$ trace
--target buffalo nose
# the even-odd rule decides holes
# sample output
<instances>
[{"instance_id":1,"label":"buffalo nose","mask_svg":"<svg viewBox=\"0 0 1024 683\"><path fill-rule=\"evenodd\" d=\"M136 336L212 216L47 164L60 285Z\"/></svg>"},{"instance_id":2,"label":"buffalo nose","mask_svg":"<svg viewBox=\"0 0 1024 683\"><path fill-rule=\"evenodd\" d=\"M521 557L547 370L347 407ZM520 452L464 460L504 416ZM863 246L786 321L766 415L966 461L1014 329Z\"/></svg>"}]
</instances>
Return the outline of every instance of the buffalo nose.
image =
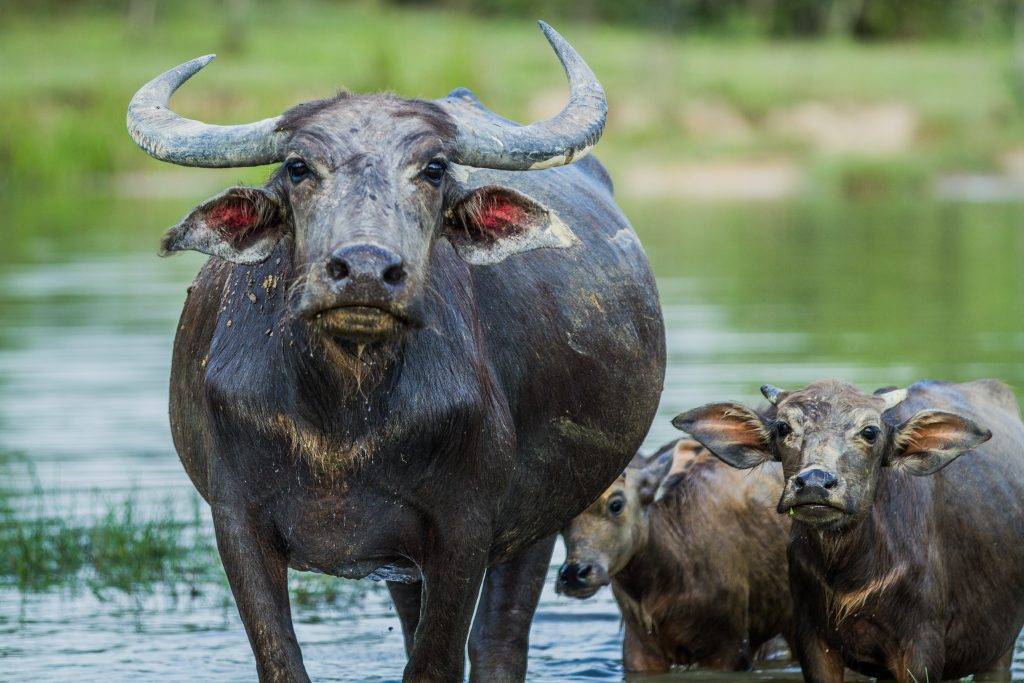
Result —
<instances>
[{"instance_id":1,"label":"buffalo nose","mask_svg":"<svg viewBox=\"0 0 1024 683\"><path fill-rule=\"evenodd\" d=\"M794 479L794 487L798 490L808 487L817 487L825 489L833 489L838 483L837 477L829 471L818 468L811 468L799 473Z\"/></svg>"},{"instance_id":2,"label":"buffalo nose","mask_svg":"<svg viewBox=\"0 0 1024 683\"><path fill-rule=\"evenodd\" d=\"M587 586L587 580L592 572L592 564L569 563L562 566L559 573L559 579L564 586L571 588L582 588Z\"/></svg>"},{"instance_id":3,"label":"buffalo nose","mask_svg":"<svg viewBox=\"0 0 1024 683\"><path fill-rule=\"evenodd\" d=\"M369 280L382 282L392 287L397 287L404 282L406 275L402 258L393 252L380 246L359 244L340 247L331 253L326 266L327 273L334 281L341 282L347 280Z\"/></svg>"}]
</instances>

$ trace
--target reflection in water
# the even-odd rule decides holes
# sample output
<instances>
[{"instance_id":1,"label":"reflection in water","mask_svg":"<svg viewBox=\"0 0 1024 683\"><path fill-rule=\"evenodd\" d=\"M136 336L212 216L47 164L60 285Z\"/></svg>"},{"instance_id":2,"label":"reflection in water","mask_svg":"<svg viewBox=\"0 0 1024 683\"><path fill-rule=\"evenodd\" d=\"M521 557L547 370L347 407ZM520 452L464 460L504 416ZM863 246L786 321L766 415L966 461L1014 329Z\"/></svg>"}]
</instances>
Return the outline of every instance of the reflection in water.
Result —
<instances>
[{"instance_id":1,"label":"reflection in water","mask_svg":"<svg viewBox=\"0 0 1024 683\"><path fill-rule=\"evenodd\" d=\"M757 400L761 382L794 387L825 376L842 376L867 388L931 377L959 380L990 375L1024 387L1024 274L1024 242L1018 206L684 206L626 205L647 247L658 278L667 323L670 361L661 411L646 444L650 449L676 436L668 418L682 410L712 399ZM173 452L167 424L166 391L171 342L185 289L202 258L157 259L147 247L184 207L94 200L84 207L54 205L20 218L0 259L0 452L24 454L44 487L60 489L56 505L99 489L108 499L136 491L138 499L164 505L168 495L180 501L184 516L191 513L192 489ZM250 650L232 604L221 590L207 596L171 598L163 593L98 599L88 590L25 595L0 588L0 670L13 678L110 678L251 680L255 675ZM370 592L354 610L297 608L296 621L309 672L315 680L397 680L404 660L397 620L380 591ZM531 680L621 679L619 618L608 590L583 603L556 596L548 583L532 632ZM736 680L736 675L682 672L656 680ZM792 665L743 679L800 680ZM27 486L26 471L18 468L13 486ZM1024 650L1019 651L1016 672L1024 677Z\"/></svg>"}]
</instances>

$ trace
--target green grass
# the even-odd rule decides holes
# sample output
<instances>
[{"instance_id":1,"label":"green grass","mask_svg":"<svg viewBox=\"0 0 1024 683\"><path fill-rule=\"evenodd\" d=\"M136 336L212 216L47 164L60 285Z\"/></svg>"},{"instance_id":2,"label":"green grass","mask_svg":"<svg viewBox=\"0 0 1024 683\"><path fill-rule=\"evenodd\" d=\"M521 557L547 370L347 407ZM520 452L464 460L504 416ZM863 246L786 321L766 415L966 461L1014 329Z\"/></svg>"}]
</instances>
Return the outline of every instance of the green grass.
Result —
<instances>
[{"instance_id":1,"label":"green grass","mask_svg":"<svg viewBox=\"0 0 1024 683\"><path fill-rule=\"evenodd\" d=\"M207 578L202 570L209 565L207 549L202 539L192 538L195 524L176 520L170 516L139 517L135 500L130 499L109 507L102 516L91 522L85 517L56 516L43 512L45 496L37 491L35 495L38 508L28 513L16 514L9 509L0 516L0 581L24 590L37 590L83 582L98 591L113 587L127 592L159 583L170 583Z\"/></svg>"},{"instance_id":2,"label":"green grass","mask_svg":"<svg viewBox=\"0 0 1024 683\"><path fill-rule=\"evenodd\" d=\"M0 488L0 588L12 588L24 593L63 589L76 590L86 588L102 599L111 594L140 594L164 591L175 593L229 595L229 589L206 517L206 509L196 496L191 517L179 518L169 500L142 514L139 508L140 494L133 494L117 502L104 502L96 493L88 510L101 510L98 515L63 508L55 502L58 492L45 490L35 480L29 461L0 452L0 475L7 474L14 465L27 466L33 485L27 492L8 487ZM375 583L346 581L329 576L292 572L289 581L292 600L298 609L317 610L325 608L348 610L357 606L370 590L382 590Z\"/></svg>"},{"instance_id":3,"label":"green grass","mask_svg":"<svg viewBox=\"0 0 1024 683\"><path fill-rule=\"evenodd\" d=\"M124 130L125 103L137 87L162 70L200 54L219 52L221 58L175 96L174 106L182 112L213 122L246 121L273 115L302 100L329 94L342 86L357 91L393 90L410 97L440 97L456 86L469 86L493 109L516 119L527 119L538 93L564 93L562 73L533 22L510 19L478 19L441 12L380 7L372 3L331 3L309 0L285 5L254 2L247 12L234 17L219 4L193 2L180 9L161 5L155 22L141 25L121 13L80 11L54 16L7 14L0 32L0 193L105 188L112 174L164 169L132 146ZM591 24L559 26L592 65L609 92L612 123L598 151L615 171L640 164L723 158L792 157L809 168L854 165L859 174L879 169L880 183L892 176L886 166L921 168L926 177L944 169L994 169L1005 150L1024 143L1021 106L1024 86L1010 43L857 44L848 42L769 42L671 36ZM766 125L772 114L802 102L907 104L920 118L913 146L865 165L855 158L823 158L819 149ZM695 101L723 104L744 118L754 133L739 141L695 133L680 124L680 112ZM263 178L263 170L236 170L221 176L252 181Z\"/></svg>"}]
</instances>

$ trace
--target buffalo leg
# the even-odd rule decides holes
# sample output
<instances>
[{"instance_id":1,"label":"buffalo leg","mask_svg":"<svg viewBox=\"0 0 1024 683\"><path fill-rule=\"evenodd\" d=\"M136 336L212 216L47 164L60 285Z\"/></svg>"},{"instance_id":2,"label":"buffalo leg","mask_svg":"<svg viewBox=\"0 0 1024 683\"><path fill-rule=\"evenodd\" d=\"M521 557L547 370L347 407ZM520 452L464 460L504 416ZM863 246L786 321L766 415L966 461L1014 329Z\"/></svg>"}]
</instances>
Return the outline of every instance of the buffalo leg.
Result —
<instances>
[{"instance_id":1,"label":"buffalo leg","mask_svg":"<svg viewBox=\"0 0 1024 683\"><path fill-rule=\"evenodd\" d=\"M655 673L666 672L672 667L672 661L662 654L651 636L645 633L641 625L632 619L627 619L623 616L623 633L622 656L624 670L628 673Z\"/></svg>"},{"instance_id":2,"label":"buffalo leg","mask_svg":"<svg viewBox=\"0 0 1024 683\"><path fill-rule=\"evenodd\" d=\"M406 654L407 656L411 654L420 611L422 586L422 582L406 583L388 581L387 586L401 624Z\"/></svg>"},{"instance_id":3,"label":"buffalo leg","mask_svg":"<svg viewBox=\"0 0 1024 683\"><path fill-rule=\"evenodd\" d=\"M554 535L530 546L509 561L492 567L488 570L477 609L469 644L471 672L469 681L523 681L526 674L530 629L549 566L555 540Z\"/></svg>"},{"instance_id":4,"label":"buffalo leg","mask_svg":"<svg viewBox=\"0 0 1024 683\"><path fill-rule=\"evenodd\" d=\"M466 644L476 602L486 567L488 542L449 536L436 546L445 548L447 552L437 552L426 560L421 567L424 587L419 619L416 627L414 642L403 677L403 681L462 681L465 663Z\"/></svg>"},{"instance_id":5,"label":"buffalo leg","mask_svg":"<svg viewBox=\"0 0 1024 683\"><path fill-rule=\"evenodd\" d=\"M798 624L796 638L796 654L807 683L841 683L844 679L844 663L840 654L835 648L831 648L814 630L813 626L809 624Z\"/></svg>"},{"instance_id":6,"label":"buffalo leg","mask_svg":"<svg viewBox=\"0 0 1024 683\"><path fill-rule=\"evenodd\" d=\"M890 667L895 680L899 683L925 683L929 681L941 681L944 664L944 655L942 645L942 638L940 634L930 634L925 631L917 635L917 640L906 646Z\"/></svg>"},{"instance_id":7,"label":"buffalo leg","mask_svg":"<svg viewBox=\"0 0 1024 683\"><path fill-rule=\"evenodd\" d=\"M260 534L252 517L244 511L233 508L214 507L213 517L218 549L232 590L239 613L255 655L259 680L263 682L305 682L309 680L304 668L300 649L292 627L287 584L287 559L270 534Z\"/></svg>"},{"instance_id":8,"label":"buffalo leg","mask_svg":"<svg viewBox=\"0 0 1024 683\"><path fill-rule=\"evenodd\" d=\"M973 680L979 683L1009 683L1012 679L1012 674L1011 669L1016 647L1016 642L1010 644L1010 646L1007 652L1002 656L990 667L986 670L975 674Z\"/></svg>"}]
</instances>

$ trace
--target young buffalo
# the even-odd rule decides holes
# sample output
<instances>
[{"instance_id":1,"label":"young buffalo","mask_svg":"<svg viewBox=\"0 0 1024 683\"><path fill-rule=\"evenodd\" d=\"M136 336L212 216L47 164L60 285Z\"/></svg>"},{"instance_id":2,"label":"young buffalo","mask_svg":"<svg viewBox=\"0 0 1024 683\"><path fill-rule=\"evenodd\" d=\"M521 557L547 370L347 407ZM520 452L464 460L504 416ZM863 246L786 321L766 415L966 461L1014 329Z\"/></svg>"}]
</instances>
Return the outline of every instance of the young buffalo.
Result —
<instances>
[{"instance_id":1,"label":"young buffalo","mask_svg":"<svg viewBox=\"0 0 1024 683\"><path fill-rule=\"evenodd\" d=\"M920 382L907 389L864 394L847 383L827 379L790 393L767 385L761 389L772 405L760 413L734 403L710 404L677 417L673 422L733 467L749 468L771 460L781 461L787 482L776 508L793 519L789 550L790 582L796 622L796 649L806 680L824 683L843 680L844 665L866 675L906 681L934 681L1009 668L1015 640L1024 622L1024 430L1016 400L1006 385L991 379L962 384Z\"/></svg>"},{"instance_id":2,"label":"young buffalo","mask_svg":"<svg viewBox=\"0 0 1024 683\"><path fill-rule=\"evenodd\" d=\"M771 512L768 504L781 493L782 479L778 467L770 466L748 475L725 466L694 441L684 440L666 446L648 461L638 456L602 496L563 530L568 556L558 575L558 592L585 599L610 582L624 621L623 661L626 671L665 671L675 664L694 664L728 670L749 669L753 652L775 636L791 631L791 610L785 571L785 549L789 526L787 520Z\"/></svg>"}]
</instances>

